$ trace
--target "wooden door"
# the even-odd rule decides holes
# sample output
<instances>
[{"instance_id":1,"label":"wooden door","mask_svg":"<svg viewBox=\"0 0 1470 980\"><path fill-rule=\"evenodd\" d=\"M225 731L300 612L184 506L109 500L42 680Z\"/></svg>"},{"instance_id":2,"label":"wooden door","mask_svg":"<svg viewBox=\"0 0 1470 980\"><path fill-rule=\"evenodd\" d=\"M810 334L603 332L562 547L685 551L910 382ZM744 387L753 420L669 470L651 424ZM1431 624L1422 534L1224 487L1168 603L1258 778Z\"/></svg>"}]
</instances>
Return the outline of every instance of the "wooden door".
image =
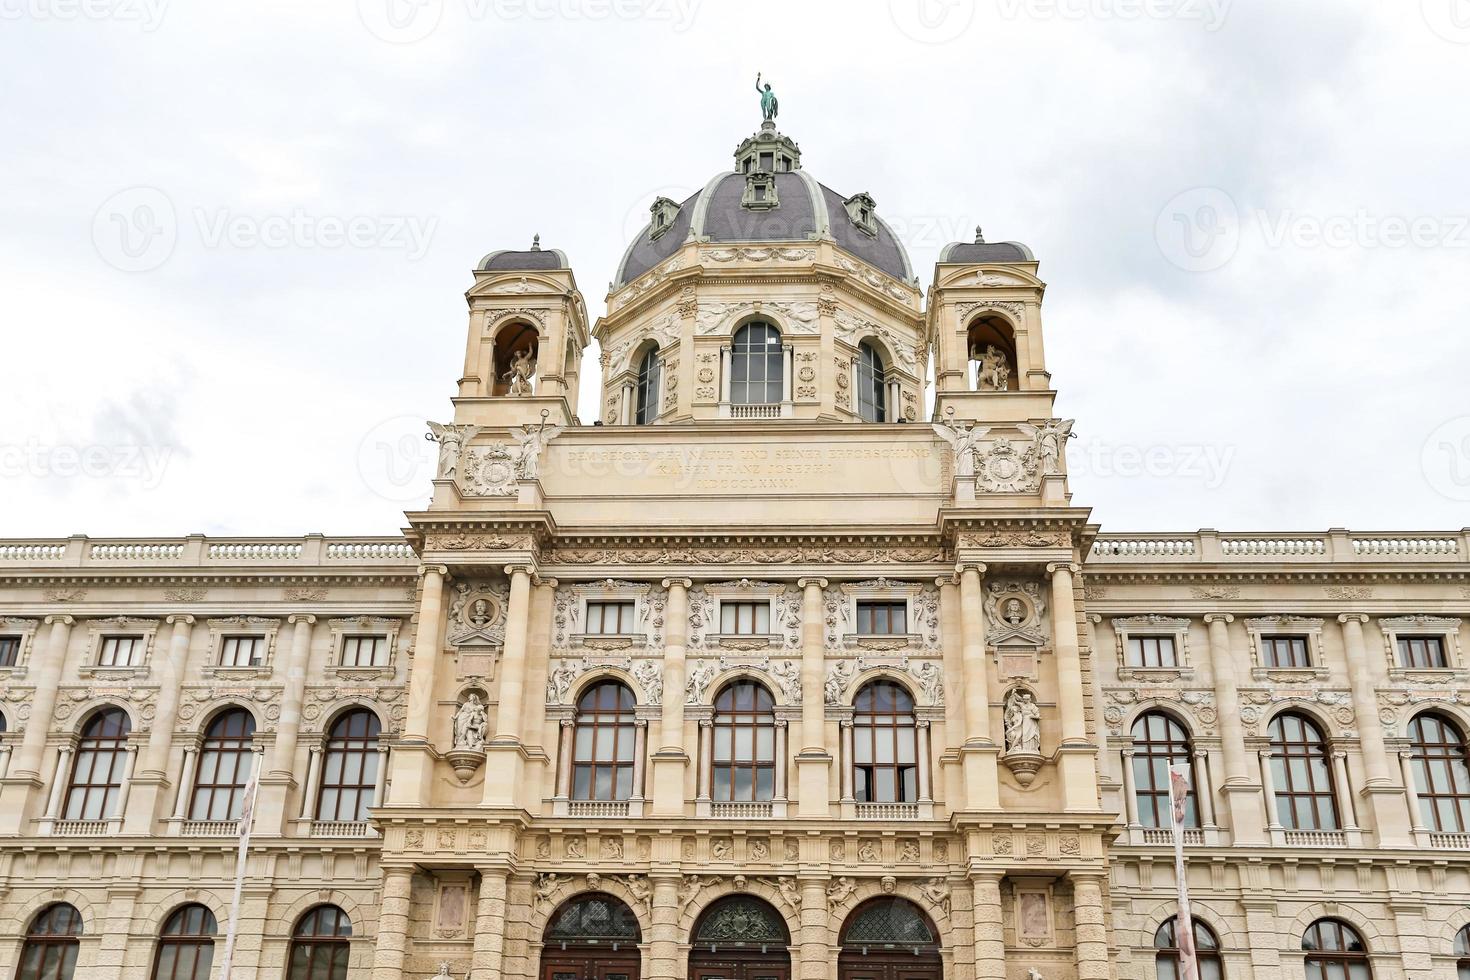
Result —
<instances>
[{"instance_id":1,"label":"wooden door","mask_svg":"<svg viewBox=\"0 0 1470 980\"><path fill-rule=\"evenodd\" d=\"M637 953L615 953L605 950L578 950L572 949L543 953L541 980L639 980L639 958Z\"/></svg>"}]
</instances>

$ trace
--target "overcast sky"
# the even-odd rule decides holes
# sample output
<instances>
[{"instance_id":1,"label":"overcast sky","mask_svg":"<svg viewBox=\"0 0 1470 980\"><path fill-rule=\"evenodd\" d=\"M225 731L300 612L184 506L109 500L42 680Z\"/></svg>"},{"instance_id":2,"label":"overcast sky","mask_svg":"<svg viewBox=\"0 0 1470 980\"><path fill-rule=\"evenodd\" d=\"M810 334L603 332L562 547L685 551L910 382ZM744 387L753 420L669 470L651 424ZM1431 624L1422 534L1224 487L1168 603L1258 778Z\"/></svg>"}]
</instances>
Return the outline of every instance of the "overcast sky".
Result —
<instances>
[{"instance_id":1,"label":"overcast sky","mask_svg":"<svg viewBox=\"0 0 1470 980\"><path fill-rule=\"evenodd\" d=\"M428 495L423 419L445 420L462 363L470 269L485 251L542 242L566 250L595 317L620 254L658 193L679 199L701 187L760 121L753 76L763 70L781 99L780 129L800 141L807 170L845 194L867 189L904 239L926 285L942 244L974 233L1029 243L1041 262L1047 354L1061 415L1078 419L1071 457L1073 497L1109 530L1450 529L1470 524L1470 125L1470 0L799 0L0 0L0 372L0 533L8 536L209 534L394 533ZM595 389L587 385L581 417L595 417Z\"/></svg>"}]
</instances>

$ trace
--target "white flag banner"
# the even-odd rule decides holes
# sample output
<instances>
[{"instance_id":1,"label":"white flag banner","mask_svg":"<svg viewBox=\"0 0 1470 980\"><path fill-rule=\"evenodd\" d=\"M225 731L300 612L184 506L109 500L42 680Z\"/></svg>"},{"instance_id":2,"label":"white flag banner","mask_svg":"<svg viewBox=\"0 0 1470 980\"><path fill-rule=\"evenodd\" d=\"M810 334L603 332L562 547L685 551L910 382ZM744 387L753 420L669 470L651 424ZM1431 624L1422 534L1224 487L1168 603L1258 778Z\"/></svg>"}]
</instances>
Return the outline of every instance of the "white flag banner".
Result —
<instances>
[{"instance_id":1,"label":"white flag banner","mask_svg":"<svg viewBox=\"0 0 1470 980\"><path fill-rule=\"evenodd\" d=\"M1189 765L1185 763L1172 763L1169 768L1171 811L1178 894L1178 911L1175 923L1175 932L1180 961L1180 980L1195 980L1199 978L1193 926L1189 900L1184 852L1184 826L1191 783Z\"/></svg>"},{"instance_id":2,"label":"white flag banner","mask_svg":"<svg viewBox=\"0 0 1470 980\"><path fill-rule=\"evenodd\" d=\"M248 850L258 789L258 773L253 775L245 789L239 828L236 877L224 951L218 980L230 980L233 954L236 940L240 908L247 865Z\"/></svg>"}]
</instances>

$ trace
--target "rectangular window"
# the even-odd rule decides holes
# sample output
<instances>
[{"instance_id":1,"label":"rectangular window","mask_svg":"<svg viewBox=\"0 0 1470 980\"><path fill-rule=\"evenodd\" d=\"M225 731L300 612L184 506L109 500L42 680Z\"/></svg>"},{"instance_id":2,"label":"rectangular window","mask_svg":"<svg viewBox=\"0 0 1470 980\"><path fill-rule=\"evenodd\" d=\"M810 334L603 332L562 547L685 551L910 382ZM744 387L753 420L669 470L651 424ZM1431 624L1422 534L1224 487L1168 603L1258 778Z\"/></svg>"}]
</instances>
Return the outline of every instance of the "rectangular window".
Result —
<instances>
[{"instance_id":1,"label":"rectangular window","mask_svg":"<svg viewBox=\"0 0 1470 980\"><path fill-rule=\"evenodd\" d=\"M1443 640L1441 636L1399 636L1397 640L1400 666L1406 668L1429 669L1441 669L1449 667Z\"/></svg>"},{"instance_id":2,"label":"rectangular window","mask_svg":"<svg viewBox=\"0 0 1470 980\"><path fill-rule=\"evenodd\" d=\"M12 667L16 665L20 650L21 636L0 636L0 667Z\"/></svg>"},{"instance_id":3,"label":"rectangular window","mask_svg":"<svg viewBox=\"0 0 1470 980\"><path fill-rule=\"evenodd\" d=\"M144 639L140 636L109 636L103 638L98 660L98 666L107 667L116 667L135 666L141 663L144 650Z\"/></svg>"},{"instance_id":4,"label":"rectangular window","mask_svg":"<svg viewBox=\"0 0 1470 980\"><path fill-rule=\"evenodd\" d=\"M1264 636L1261 641L1263 661L1268 668L1311 668L1308 643L1306 636Z\"/></svg>"},{"instance_id":5,"label":"rectangular window","mask_svg":"<svg viewBox=\"0 0 1470 980\"><path fill-rule=\"evenodd\" d=\"M1175 640L1173 636L1163 635L1161 636L1129 636L1128 665L1142 668L1178 667Z\"/></svg>"},{"instance_id":6,"label":"rectangular window","mask_svg":"<svg viewBox=\"0 0 1470 980\"><path fill-rule=\"evenodd\" d=\"M861 635L890 635L907 633L906 617L907 607L906 602L861 601L857 602L857 632Z\"/></svg>"},{"instance_id":7,"label":"rectangular window","mask_svg":"<svg viewBox=\"0 0 1470 980\"><path fill-rule=\"evenodd\" d=\"M266 646L266 638L262 636L228 636L223 638L220 659L220 667L257 667L262 665Z\"/></svg>"},{"instance_id":8,"label":"rectangular window","mask_svg":"<svg viewBox=\"0 0 1470 980\"><path fill-rule=\"evenodd\" d=\"M635 603L631 601L588 601L587 608L586 634L620 635L629 634L634 631L634 621Z\"/></svg>"},{"instance_id":9,"label":"rectangular window","mask_svg":"<svg viewBox=\"0 0 1470 980\"><path fill-rule=\"evenodd\" d=\"M770 602L737 602L723 601L721 605L721 633L725 635L764 635L770 632Z\"/></svg>"},{"instance_id":10,"label":"rectangular window","mask_svg":"<svg viewBox=\"0 0 1470 980\"><path fill-rule=\"evenodd\" d=\"M388 637L381 635L344 636L342 652L341 667L380 667L387 666L389 661Z\"/></svg>"}]
</instances>

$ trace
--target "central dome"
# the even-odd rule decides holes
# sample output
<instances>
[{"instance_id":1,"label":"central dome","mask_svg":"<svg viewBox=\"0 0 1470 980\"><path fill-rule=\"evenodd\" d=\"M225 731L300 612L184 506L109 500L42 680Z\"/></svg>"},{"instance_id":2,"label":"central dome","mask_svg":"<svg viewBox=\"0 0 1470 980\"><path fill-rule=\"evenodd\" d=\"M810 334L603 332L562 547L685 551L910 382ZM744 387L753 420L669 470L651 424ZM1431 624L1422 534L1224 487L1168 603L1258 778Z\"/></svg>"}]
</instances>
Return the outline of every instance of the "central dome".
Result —
<instances>
[{"instance_id":1,"label":"central dome","mask_svg":"<svg viewBox=\"0 0 1470 980\"><path fill-rule=\"evenodd\" d=\"M906 251L890 227L876 214L874 201L866 192L846 197L824 185L801 169L799 148L768 122L736 150L736 169L716 174L700 192L679 203L660 197L651 207L652 219L627 247L611 288L617 290L673 255L687 241L745 244L829 240L858 259L909 284L914 278Z\"/></svg>"}]
</instances>

